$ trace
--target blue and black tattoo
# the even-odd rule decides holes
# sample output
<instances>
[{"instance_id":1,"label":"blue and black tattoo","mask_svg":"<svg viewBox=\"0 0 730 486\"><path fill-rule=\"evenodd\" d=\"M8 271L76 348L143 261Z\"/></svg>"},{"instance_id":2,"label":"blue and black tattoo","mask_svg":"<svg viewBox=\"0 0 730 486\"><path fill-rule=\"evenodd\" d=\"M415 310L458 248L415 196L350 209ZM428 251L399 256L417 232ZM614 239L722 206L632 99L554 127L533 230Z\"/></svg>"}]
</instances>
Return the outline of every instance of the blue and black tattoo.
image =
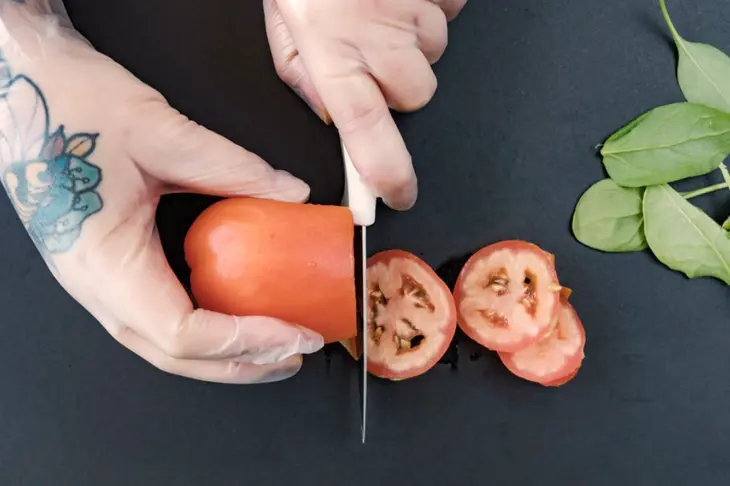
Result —
<instances>
[{"instance_id":1,"label":"blue and black tattoo","mask_svg":"<svg viewBox=\"0 0 730 486\"><path fill-rule=\"evenodd\" d=\"M67 134L63 125L58 126L51 132L49 109L45 98L39 87L26 76L13 74L8 63L0 52L0 172L3 184L21 220L34 242L43 253L49 254L66 252L71 249L80 236L84 222L103 208L103 203L98 191L102 178L102 170L89 161L96 148L98 133L81 133Z\"/></svg>"}]
</instances>

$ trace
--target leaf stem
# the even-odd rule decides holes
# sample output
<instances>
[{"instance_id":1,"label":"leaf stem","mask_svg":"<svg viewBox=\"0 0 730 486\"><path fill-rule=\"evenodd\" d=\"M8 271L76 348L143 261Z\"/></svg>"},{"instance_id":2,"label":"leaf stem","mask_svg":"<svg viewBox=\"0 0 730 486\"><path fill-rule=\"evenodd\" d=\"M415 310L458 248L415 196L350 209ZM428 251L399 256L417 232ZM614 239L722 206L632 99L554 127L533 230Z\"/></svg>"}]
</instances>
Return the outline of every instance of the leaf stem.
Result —
<instances>
[{"instance_id":1,"label":"leaf stem","mask_svg":"<svg viewBox=\"0 0 730 486\"><path fill-rule=\"evenodd\" d=\"M719 167L725 182L728 186L730 189L730 173L728 170L727 166L723 163Z\"/></svg>"},{"instance_id":2,"label":"leaf stem","mask_svg":"<svg viewBox=\"0 0 730 486\"><path fill-rule=\"evenodd\" d=\"M662 13L675 41L680 39L679 34L674 25L671 19L667 9L665 0L660 0L660 6Z\"/></svg>"},{"instance_id":3,"label":"leaf stem","mask_svg":"<svg viewBox=\"0 0 730 486\"><path fill-rule=\"evenodd\" d=\"M686 199L690 199L715 192L724 189L730 189L730 183L727 182L723 183L717 184L700 189L694 191L682 193L680 194Z\"/></svg>"}]
</instances>

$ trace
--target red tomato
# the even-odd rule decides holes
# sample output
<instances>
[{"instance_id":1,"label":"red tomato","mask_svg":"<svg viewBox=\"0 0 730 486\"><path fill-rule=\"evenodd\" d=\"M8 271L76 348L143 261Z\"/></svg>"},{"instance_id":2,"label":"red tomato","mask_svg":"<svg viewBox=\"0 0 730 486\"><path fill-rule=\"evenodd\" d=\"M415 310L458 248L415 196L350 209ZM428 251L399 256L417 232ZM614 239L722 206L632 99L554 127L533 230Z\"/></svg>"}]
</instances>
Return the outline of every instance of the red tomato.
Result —
<instances>
[{"instance_id":1,"label":"red tomato","mask_svg":"<svg viewBox=\"0 0 730 486\"><path fill-rule=\"evenodd\" d=\"M368 260L367 279L367 288L369 309L367 342L368 358L368 371L376 376L396 381L415 377L431 369L445 354L454 336L456 328L456 310L450 289L427 264L413 254L399 250L390 250L376 254Z\"/></svg>"},{"instance_id":2,"label":"red tomato","mask_svg":"<svg viewBox=\"0 0 730 486\"><path fill-rule=\"evenodd\" d=\"M551 333L540 341L522 350L512 353L499 353L500 358L506 367L514 374L527 380L549 386L561 386L572 380L576 376L584 358L584 350L586 339L585 330L574 308L564 299L561 303L557 325Z\"/></svg>"},{"instance_id":3,"label":"red tomato","mask_svg":"<svg viewBox=\"0 0 730 486\"><path fill-rule=\"evenodd\" d=\"M566 384L574 379L577 375L580 367L578 369L564 377L554 381L547 383L542 384L547 387L560 387Z\"/></svg>"},{"instance_id":4,"label":"red tomato","mask_svg":"<svg viewBox=\"0 0 730 486\"><path fill-rule=\"evenodd\" d=\"M534 244L522 241L504 241L481 249L469 259L459 275L454 292L460 327L471 339L494 351L512 352L526 347L539 340L547 334L555 324L559 307L560 288L552 257Z\"/></svg>"},{"instance_id":5,"label":"red tomato","mask_svg":"<svg viewBox=\"0 0 730 486\"><path fill-rule=\"evenodd\" d=\"M191 271L192 292L198 304L205 309L233 315L261 315L274 317L309 328L323 335L326 343L349 339L357 334L354 265L354 224L351 212L344 207L291 203L251 198L234 198L221 201L211 206L198 217L188 232L185 242L185 256Z\"/></svg>"}]
</instances>

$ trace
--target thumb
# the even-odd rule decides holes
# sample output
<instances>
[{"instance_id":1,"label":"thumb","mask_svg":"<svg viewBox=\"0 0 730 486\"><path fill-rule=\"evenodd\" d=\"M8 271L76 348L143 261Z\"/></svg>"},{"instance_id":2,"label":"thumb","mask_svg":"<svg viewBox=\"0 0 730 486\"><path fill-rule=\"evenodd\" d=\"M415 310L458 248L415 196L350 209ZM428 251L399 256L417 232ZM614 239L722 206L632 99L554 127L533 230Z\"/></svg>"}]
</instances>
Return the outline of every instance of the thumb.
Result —
<instances>
[{"instance_id":1,"label":"thumb","mask_svg":"<svg viewBox=\"0 0 730 486\"><path fill-rule=\"evenodd\" d=\"M146 107L138 117L139 122L131 137L129 151L132 158L144 172L173 187L215 196L248 196L296 202L308 200L310 188L306 183L286 172L275 170L261 158L217 134L194 122L165 104L155 104Z\"/></svg>"},{"instance_id":2,"label":"thumb","mask_svg":"<svg viewBox=\"0 0 730 486\"><path fill-rule=\"evenodd\" d=\"M96 316L120 343L162 370L175 374L208 381L232 383L257 383L275 381L289 377L299 371L302 355L316 352L324 345L322 336L295 324L264 316L233 316L195 308L166 261L156 229L137 244L130 244L125 238L124 247L136 247L140 250L128 256L119 274L111 274L103 292L99 294Z\"/></svg>"}]
</instances>

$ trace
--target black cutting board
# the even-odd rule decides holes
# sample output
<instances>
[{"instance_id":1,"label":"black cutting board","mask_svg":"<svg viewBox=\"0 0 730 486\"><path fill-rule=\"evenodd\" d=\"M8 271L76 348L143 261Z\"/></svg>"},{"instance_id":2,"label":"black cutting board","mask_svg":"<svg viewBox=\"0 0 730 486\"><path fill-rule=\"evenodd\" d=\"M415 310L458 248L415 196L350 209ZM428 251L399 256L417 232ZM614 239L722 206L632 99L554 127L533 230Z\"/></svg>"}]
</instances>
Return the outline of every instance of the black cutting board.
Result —
<instances>
[{"instance_id":1,"label":"black cutting board","mask_svg":"<svg viewBox=\"0 0 730 486\"><path fill-rule=\"evenodd\" d=\"M370 234L371 251L400 247L420 255L452 282L465 256L486 244L510 237L530 240L557 254L561 279L576 290L572 300L583 319L588 337L585 365L576 380L563 389L547 389L513 378L496 360L459 334L445 361L423 377L395 385L371 380L369 443L359 445L356 366L337 350L308 357L298 377L275 385L240 387L212 385L165 375L122 348L53 281L5 199L0 206L4 251L0 252L0 337L0 485L31 485L376 484L720 485L730 482L730 301L727 287L710 279L691 281L659 264L650 254L604 255L579 245L569 231L570 217L581 192L604 175L595 148L607 135L647 109L683 99L674 75L676 56L655 0L574 1L560 0L472 0L450 31L450 49L437 67L441 87L432 103L420 113L397 117L421 178L419 205L404 215L381 210ZM259 0L66 0L76 25L97 47L162 92L175 108L310 182L315 203L340 203L343 176L336 134L317 120L275 76L267 48ZM670 7L679 30L689 39L711 43L730 53L730 7L725 0L673 0ZM181 247L186 228L211 199L182 195L162 201L158 222L170 260L183 283L188 280ZM716 216L730 213L730 196L718 193L699 202Z\"/></svg>"}]
</instances>

